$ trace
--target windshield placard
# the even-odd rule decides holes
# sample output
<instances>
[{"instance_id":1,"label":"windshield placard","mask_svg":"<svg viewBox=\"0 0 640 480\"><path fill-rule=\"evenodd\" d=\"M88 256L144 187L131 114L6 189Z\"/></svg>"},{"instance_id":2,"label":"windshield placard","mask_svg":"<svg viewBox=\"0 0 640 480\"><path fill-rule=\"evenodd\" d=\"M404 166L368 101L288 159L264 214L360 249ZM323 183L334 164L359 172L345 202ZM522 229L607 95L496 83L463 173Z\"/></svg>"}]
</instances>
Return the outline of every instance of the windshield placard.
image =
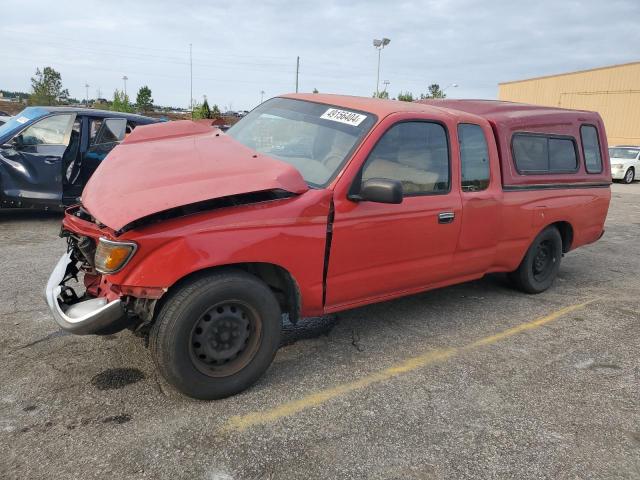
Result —
<instances>
[{"instance_id":1,"label":"windshield placard","mask_svg":"<svg viewBox=\"0 0 640 480\"><path fill-rule=\"evenodd\" d=\"M353 112L347 111L334 108L330 108L322 114L320 118L337 122L349 125L356 126L360 125L368 116Z\"/></svg>"}]
</instances>

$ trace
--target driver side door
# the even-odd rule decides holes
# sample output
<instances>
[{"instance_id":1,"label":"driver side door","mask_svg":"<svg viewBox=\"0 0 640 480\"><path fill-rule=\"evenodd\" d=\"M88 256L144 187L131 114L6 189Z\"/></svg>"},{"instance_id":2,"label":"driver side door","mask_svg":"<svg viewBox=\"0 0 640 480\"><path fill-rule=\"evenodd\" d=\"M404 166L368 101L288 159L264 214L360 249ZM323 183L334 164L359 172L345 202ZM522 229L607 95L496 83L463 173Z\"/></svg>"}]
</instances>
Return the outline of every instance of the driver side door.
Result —
<instances>
[{"instance_id":1,"label":"driver side door","mask_svg":"<svg viewBox=\"0 0 640 480\"><path fill-rule=\"evenodd\" d=\"M326 282L325 311L330 312L417 292L450 280L453 258L459 236L462 204L457 183L451 180L458 176L457 166L452 160L458 152L451 151L447 124L437 121L412 119L394 123L387 127L376 142L353 181L356 188L368 179L379 178L400 181L403 189L403 200L400 204L379 203L371 201L355 201L342 193L336 192L334 203L334 217Z\"/></svg>"},{"instance_id":2,"label":"driver side door","mask_svg":"<svg viewBox=\"0 0 640 480\"><path fill-rule=\"evenodd\" d=\"M0 159L4 165L4 175L2 179L2 187L4 199L8 206L24 207L29 206L60 206L62 198L63 172L63 157L69 144L71 132L75 117L73 113L51 115L40 120L24 129L7 144L2 146Z\"/></svg>"}]
</instances>

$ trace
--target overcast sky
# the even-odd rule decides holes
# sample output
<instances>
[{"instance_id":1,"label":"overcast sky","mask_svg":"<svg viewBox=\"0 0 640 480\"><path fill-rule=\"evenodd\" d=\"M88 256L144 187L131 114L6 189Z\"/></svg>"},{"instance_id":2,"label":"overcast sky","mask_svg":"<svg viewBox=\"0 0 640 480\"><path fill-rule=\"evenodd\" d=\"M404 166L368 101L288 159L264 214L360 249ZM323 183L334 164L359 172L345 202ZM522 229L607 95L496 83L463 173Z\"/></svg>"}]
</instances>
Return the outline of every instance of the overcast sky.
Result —
<instances>
[{"instance_id":1,"label":"overcast sky","mask_svg":"<svg viewBox=\"0 0 640 480\"><path fill-rule=\"evenodd\" d=\"M193 93L199 102L205 94L211 102L230 109L251 109L259 102L262 89L266 98L295 90L295 56L301 57L300 90L371 96L376 86L377 53L371 39L385 36L392 40L382 53L381 81L388 80L392 97L400 91L424 92L429 83L460 84L446 91L451 98L496 98L498 82L640 60L640 0L574 1L550 0L518 1L398 1L263 0L254 2L234 0L109 0L2 0L0 19L0 89L28 91L36 67L51 66L61 72L64 85L77 99L85 96L84 84L88 81L90 99L100 90L103 97L112 98L114 88L123 88L122 75L128 75L127 89L133 101L140 85L150 86L156 104L186 106L189 102L189 44L193 43Z\"/></svg>"}]
</instances>

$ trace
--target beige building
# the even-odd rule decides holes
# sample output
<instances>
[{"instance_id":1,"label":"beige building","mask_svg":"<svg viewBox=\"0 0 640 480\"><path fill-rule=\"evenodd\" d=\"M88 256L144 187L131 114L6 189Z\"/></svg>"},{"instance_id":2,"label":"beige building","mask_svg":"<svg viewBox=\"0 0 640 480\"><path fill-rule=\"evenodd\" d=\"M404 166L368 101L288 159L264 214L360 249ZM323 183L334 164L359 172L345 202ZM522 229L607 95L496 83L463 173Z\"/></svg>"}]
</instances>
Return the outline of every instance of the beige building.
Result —
<instances>
[{"instance_id":1,"label":"beige building","mask_svg":"<svg viewBox=\"0 0 640 480\"><path fill-rule=\"evenodd\" d=\"M640 145L640 62L635 62L574 72L515 81L500 83L498 98L503 100L548 106L595 111L599 112L605 123L609 145L627 144L632 145Z\"/></svg>"}]
</instances>

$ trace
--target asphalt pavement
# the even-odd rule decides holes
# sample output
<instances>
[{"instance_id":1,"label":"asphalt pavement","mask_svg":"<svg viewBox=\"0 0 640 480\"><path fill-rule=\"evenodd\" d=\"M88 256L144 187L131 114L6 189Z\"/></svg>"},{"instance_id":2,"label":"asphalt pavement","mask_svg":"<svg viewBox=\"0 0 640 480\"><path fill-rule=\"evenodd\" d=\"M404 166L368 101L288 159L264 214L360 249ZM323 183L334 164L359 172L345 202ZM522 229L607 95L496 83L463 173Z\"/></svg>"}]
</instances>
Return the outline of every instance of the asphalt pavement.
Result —
<instances>
[{"instance_id":1,"label":"asphalt pavement","mask_svg":"<svg viewBox=\"0 0 640 480\"><path fill-rule=\"evenodd\" d=\"M66 244L58 236L60 215L0 210L0 479L317 479L340 478L403 479L501 478L526 479L640 479L640 182L632 185L614 185L612 203L603 240L565 255L556 284L542 295L526 295L511 289L502 275L355 310L286 327L282 345L271 368L255 386L240 395L214 402L194 401L174 391L156 373L144 341L126 332L104 337L65 335L54 325L43 299L44 284Z\"/></svg>"}]
</instances>

